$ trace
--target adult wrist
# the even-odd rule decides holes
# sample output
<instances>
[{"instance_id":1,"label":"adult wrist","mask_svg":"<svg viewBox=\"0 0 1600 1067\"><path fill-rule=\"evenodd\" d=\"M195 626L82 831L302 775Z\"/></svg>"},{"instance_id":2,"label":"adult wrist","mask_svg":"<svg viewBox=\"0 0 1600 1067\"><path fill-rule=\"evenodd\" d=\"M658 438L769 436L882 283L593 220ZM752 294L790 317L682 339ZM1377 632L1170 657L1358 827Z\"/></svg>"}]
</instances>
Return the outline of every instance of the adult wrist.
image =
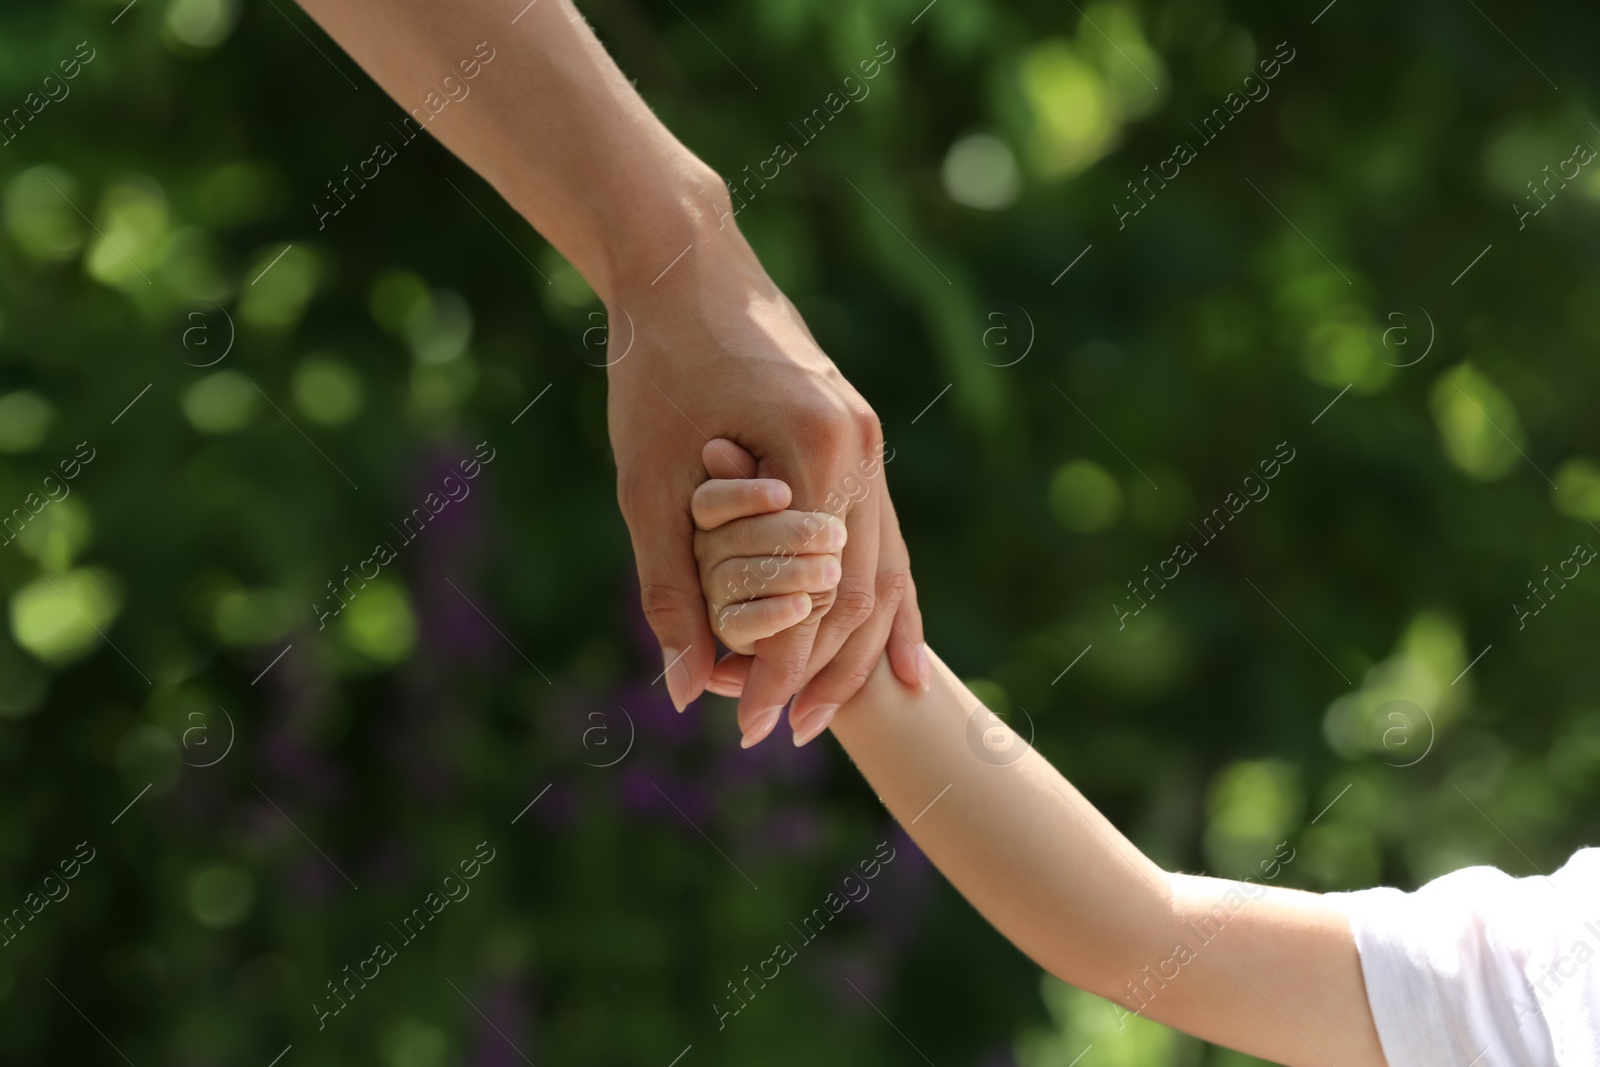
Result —
<instances>
[{"instance_id":1,"label":"adult wrist","mask_svg":"<svg viewBox=\"0 0 1600 1067\"><path fill-rule=\"evenodd\" d=\"M608 307L648 298L679 288L669 283L675 273L700 274L713 264L718 273L728 269L764 273L734 222L732 203L725 185L710 167L686 152L648 192L632 199L608 220L589 281Z\"/></svg>"}]
</instances>

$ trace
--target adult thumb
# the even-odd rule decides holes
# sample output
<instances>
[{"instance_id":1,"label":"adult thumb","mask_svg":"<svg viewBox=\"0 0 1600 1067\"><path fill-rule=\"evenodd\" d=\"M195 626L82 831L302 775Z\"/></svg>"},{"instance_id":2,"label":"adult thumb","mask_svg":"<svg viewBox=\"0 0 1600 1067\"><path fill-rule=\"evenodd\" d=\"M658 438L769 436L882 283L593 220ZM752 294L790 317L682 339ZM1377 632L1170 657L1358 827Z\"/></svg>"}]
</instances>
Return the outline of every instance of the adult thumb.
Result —
<instances>
[{"instance_id":1,"label":"adult thumb","mask_svg":"<svg viewBox=\"0 0 1600 1067\"><path fill-rule=\"evenodd\" d=\"M711 479L746 479L755 477L758 470L758 462L750 452L737 443L727 438L716 438L708 441L702 450L702 460Z\"/></svg>"},{"instance_id":2,"label":"adult thumb","mask_svg":"<svg viewBox=\"0 0 1600 1067\"><path fill-rule=\"evenodd\" d=\"M688 509L688 494L675 501L665 486L656 485L633 498L624 509L634 547L640 583L641 606L646 619L662 648L662 672L654 681L664 683L673 705L680 712L703 692L711 676L716 650L708 619L693 548L693 524Z\"/></svg>"}]
</instances>

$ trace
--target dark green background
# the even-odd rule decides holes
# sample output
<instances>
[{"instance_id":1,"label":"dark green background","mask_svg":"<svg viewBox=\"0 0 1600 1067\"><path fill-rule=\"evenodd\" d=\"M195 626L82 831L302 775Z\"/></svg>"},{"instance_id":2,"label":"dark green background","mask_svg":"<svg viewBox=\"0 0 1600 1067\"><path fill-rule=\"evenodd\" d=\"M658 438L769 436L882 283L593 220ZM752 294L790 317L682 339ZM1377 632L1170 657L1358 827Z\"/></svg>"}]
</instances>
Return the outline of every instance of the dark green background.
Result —
<instances>
[{"instance_id":1,"label":"dark green background","mask_svg":"<svg viewBox=\"0 0 1600 1067\"><path fill-rule=\"evenodd\" d=\"M139 1L15 5L0 16L0 110L17 106L85 39L96 58L0 152L0 512L22 504L82 440L96 457L0 556L0 908L17 907L82 840L97 856L0 954L0 1061L122 1063L246 1065L381 1064L541 1063L709 1064L923 1063L1059 1065L1168 1064L1244 1062L1145 1024L1120 1031L1103 1005L1046 981L941 882L828 739L796 753L787 735L742 753L727 702L708 698L679 719L662 694L614 495L593 294L484 184L430 140L410 145L320 233L310 204L403 113L287 2ZM1469 862L1548 872L1589 838L1600 758L1594 629L1600 579L1586 570L1520 630L1515 606L1582 541L1600 544L1595 166L1519 230L1514 203L1595 128L1592 7L1457 3L1127 4L846 3L603 3L585 10L663 121L725 175L758 163L882 41L896 57L737 220L832 356L878 411L896 456L888 468L933 646L1161 863L1241 877L1290 842L1279 883L1328 890L1419 882ZM484 440L496 458L339 620L319 633L309 604ZM885 839L898 851L874 886L720 1033L712 1004ZM321 1033L312 1002L484 840L496 860ZM1283 441L1296 459L1124 630L1111 605ZM1282 41L1296 57L1124 230L1112 206ZM978 131L1008 147L983 157L963 177L944 168L953 144ZM481 35L511 48L511 0Z\"/></svg>"}]
</instances>

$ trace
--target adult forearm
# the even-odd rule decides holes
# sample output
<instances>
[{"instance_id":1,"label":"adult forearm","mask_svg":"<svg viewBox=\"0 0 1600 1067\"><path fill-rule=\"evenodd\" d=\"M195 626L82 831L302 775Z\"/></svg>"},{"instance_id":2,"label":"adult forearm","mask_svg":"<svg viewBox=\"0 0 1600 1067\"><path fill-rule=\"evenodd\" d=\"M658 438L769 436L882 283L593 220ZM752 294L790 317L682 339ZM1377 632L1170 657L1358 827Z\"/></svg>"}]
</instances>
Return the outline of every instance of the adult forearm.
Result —
<instances>
[{"instance_id":1,"label":"adult forearm","mask_svg":"<svg viewBox=\"0 0 1600 1067\"><path fill-rule=\"evenodd\" d=\"M538 0L526 8L517 0L301 0L305 10L406 110L427 118L426 129L488 181L608 299L632 278L663 268L709 221L714 229L728 198L722 182L663 126L620 71L569 0ZM459 65L480 56L485 43L494 57L468 80Z\"/></svg>"}]
</instances>

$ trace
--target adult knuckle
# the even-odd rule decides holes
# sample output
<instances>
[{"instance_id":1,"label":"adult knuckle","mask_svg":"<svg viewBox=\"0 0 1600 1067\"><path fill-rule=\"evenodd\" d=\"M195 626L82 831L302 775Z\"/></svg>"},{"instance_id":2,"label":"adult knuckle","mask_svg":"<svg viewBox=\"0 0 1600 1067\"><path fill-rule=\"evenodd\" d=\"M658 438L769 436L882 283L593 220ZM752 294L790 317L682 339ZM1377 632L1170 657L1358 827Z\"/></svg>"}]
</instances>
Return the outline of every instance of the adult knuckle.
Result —
<instances>
[{"instance_id":1,"label":"adult knuckle","mask_svg":"<svg viewBox=\"0 0 1600 1067\"><path fill-rule=\"evenodd\" d=\"M868 680L876 663L876 656L852 656L847 659L842 657L836 660L836 673L832 681L842 693L854 693L863 687Z\"/></svg>"},{"instance_id":2,"label":"adult knuckle","mask_svg":"<svg viewBox=\"0 0 1600 1067\"><path fill-rule=\"evenodd\" d=\"M854 629L870 618L875 607L876 601L874 592L855 586L836 589L834 602L829 610L828 615L831 621L848 629Z\"/></svg>"},{"instance_id":3,"label":"adult knuckle","mask_svg":"<svg viewBox=\"0 0 1600 1067\"><path fill-rule=\"evenodd\" d=\"M805 443L807 452L817 463L832 467L840 465L855 447L858 433L854 418L849 409L836 402L817 401L799 405L792 415L797 438Z\"/></svg>"},{"instance_id":4,"label":"adult knuckle","mask_svg":"<svg viewBox=\"0 0 1600 1067\"><path fill-rule=\"evenodd\" d=\"M881 422L873 409L864 403L853 412L853 429L864 450L869 452L882 442L883 436Z\"/></svg>"},{"instance_id":5,"label":"adult knuckle","mask_svg":"<svg viewBox=\"0 0 1600 1067\"><path fill-rule=\"evenodd\" d=\"M805 622L777 634L761 639L755 643L757 656L772 666L785 683L791 683L803 674L809 657L809 643L799 639Z\"/></svg>"},{"instance_id":6,"label":"adult knuckle","mask_svg":"<svg viewBox=\"0 0 1600 1067\"><path fill-rule=\"evenodd\" d=\"M700 602L699 591L691 591L670 583L648 583L641 586L640 599L642 611L652 628L658 630L676 625L688 618L691 605L697 610Z\"/></svg>"},{"instance_id":7,"label":"adult knuckle","mask_svg":"<svg viewBox=\"0 0 1600 1067\"><path fill-rule=\"evenodd\" d=\"M908 571L899 568L879 571L875 581L877 600L891 610L899 604L910 588L910 576Z\"/></svg>"},{"instance_id":8,"label":"adult knuckle","mask_svg":"<svg viewBox=\"0 0 1600 1067\"><path fill-rule=\"evenodd\" d=\"M810 402L802 403L795 409L795 417L800 427L811 432L815 437L826 439L842 438L851 426L848 410L839 403L828 398L819 398Z\"/></svg>"}]
</instances>

